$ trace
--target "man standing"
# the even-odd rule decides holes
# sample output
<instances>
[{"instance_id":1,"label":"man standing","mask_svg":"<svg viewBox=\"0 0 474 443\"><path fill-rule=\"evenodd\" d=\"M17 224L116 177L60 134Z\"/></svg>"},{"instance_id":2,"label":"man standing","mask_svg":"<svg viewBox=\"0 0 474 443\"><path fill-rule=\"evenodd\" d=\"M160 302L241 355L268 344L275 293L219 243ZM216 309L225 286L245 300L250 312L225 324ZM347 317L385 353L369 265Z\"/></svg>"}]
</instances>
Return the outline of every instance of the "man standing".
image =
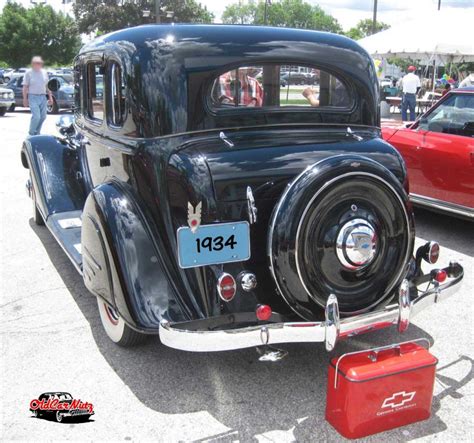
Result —
<instances>
[{"instance_id":1,"label":"man standing","mask_svg":"<svg viewBox=\"0 0 474 443\"><path fill-rule=\"evenodd\" d=\"M47 116L47 103L52 103L52 93L47 89L48 77L47 72L43 69L44 63L40 56L36 56L32 58L31 67L25 74L23 82L23 107L30 107L31 115L31 120L29 130L29 135L36 135L40 134L41 128ZM46 99L46 94L48 94L49 100Z\"/></svg>"},{"instance_id":2,"label":"man standing","mask_svg":"<svg viewBox=\"0 0 474 443\"><path fill-rule=\"evenodd\" d=\"M407 122L407 111L409 108L410 114L410 121L415 121L416 95L420 88L421 84L419 77L413 73L416 71L416 67L412 65L408 67L408 73L403 77L401 82L402 92L402 99L401 106L402 120Z\"/></svg>"}]
</instances>

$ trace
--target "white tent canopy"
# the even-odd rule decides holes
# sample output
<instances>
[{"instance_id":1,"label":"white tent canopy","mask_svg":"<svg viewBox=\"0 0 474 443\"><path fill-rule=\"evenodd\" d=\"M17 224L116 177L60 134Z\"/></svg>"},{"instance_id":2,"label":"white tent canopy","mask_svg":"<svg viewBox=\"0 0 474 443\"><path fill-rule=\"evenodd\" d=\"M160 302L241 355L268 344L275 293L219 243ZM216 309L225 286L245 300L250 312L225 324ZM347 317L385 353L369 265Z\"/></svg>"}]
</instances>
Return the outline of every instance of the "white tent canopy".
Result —
<instances>
[{"instance_id":1,"label":"white tent canopy","mask_svg":"<svg viewBox=\"0 0 474 443\"><path fill-rule=\"evenodd\" d=\"M417 60L432 61L436 58L437 64L449 62L469 62L474 61L474 17L458 9L446 9L422 16L360 40L357 42L363 47L374 57L378 56L387 58L392 57L411 58Z\"/></svg>"}]
</instances>

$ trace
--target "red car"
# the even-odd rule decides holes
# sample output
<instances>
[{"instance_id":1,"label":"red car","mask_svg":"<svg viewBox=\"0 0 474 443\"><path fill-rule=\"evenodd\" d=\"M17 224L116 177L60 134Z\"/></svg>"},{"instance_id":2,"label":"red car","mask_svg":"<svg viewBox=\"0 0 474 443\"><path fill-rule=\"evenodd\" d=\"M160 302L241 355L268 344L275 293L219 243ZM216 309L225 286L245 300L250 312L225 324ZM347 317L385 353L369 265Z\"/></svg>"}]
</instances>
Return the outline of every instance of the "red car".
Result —
<instances>
[{"instance_id":1,"label":"red car","mask_svg":"<svg viewBox=\"0 0 474 443\"><path fill-rule=\"evenodd\" d=\"M383 138L395 147L404 158L409 174L411 200L418 205L437 210L447 211L455 215L474 220L474 88L453 89L415 122L408 126L383 125L382 130Z\"/></svg>"}]
</instances>

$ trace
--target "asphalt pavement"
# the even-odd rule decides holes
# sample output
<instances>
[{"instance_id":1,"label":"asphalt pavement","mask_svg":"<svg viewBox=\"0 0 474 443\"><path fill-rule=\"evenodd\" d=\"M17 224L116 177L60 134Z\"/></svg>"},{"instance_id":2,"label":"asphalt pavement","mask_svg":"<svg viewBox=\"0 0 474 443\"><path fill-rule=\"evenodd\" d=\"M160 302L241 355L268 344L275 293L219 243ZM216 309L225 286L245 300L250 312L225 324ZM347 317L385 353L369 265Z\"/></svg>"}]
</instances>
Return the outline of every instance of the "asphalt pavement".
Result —
<instances>
[{"instance_id":1,"label":"asphalt pavement","mask_svg":"<svg viewBox=\"0 0 474 443\"><path fill-rule=\"evenodd\" d=\"M20 163L20 148L27 131L30 114L19 111L0 118L0 126L1 262L0 328L1 334L1 440L109 440L198 441L221 442L234 441L287 442L343 441L324 419L327 368L330 355L318 344L281 345L290 353L286 359L277 363L260 363L254 349L217 353L187 353L165 347L156 339L137 349L123 349L113 344L103 332L95 299L89 294L76 270L45 227L37 227L32 220L32 204L25 192L25 182L29 174ZM371 437L366 441L473 441L473 312L474 224L417 209L417 245L428 239L438 240L442 248L440 263L444 266L453 258L465 267L466 274L463 288L449 300L431 307L416 317L407 332L401 337L393 328L351 339L338 345L334 354L426 336L433 342L432 352L439 360L433 403L432 417L428 420ZM29 402L45 391L66 391L93 404L96 412L91 421L84 423L60 423L31 417ZM43 132L55 134L55 116L49 116Z\"/></svg>"}]
</instances>

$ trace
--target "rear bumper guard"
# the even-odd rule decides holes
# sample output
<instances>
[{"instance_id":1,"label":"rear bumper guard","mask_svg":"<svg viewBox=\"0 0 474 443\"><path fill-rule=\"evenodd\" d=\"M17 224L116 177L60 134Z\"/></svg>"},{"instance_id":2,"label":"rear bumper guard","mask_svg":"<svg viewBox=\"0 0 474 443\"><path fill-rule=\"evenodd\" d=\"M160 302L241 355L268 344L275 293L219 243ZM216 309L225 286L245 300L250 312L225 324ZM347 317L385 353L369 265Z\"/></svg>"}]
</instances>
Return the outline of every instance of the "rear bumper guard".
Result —
<instances>
[{"instance_id":1,"label":"rear bumper guard","mask_svg":"<svg viewBox=\"0 0 474 443\"><path fill-rule=\"evenodd\" d=\"M166 321L161 322L159 332L161 342L170 347L182 350L196 352L207 352L231 350L282 343L324 342L327 350L331 351L335 346L338 340L344 338L392 326L397 324L399 332L403 332L408 328L411 318L430 305L435 304L449 297L459 290L464 274L462 266L455 262L451 262L444 270L447 274L447 281L442 284L431 278L427 289L420 292L416 298L410 299L410 283L404 279L398 290L398 304L392 304L381 310L341 319L339 315L338 303L336 295L331 295L328 299L325 311L325 321L315 322L288 322L272 323L232 329L218 330L197 330L181 329L179 323L172 324Z\"/></svg>"}]
</instances>

